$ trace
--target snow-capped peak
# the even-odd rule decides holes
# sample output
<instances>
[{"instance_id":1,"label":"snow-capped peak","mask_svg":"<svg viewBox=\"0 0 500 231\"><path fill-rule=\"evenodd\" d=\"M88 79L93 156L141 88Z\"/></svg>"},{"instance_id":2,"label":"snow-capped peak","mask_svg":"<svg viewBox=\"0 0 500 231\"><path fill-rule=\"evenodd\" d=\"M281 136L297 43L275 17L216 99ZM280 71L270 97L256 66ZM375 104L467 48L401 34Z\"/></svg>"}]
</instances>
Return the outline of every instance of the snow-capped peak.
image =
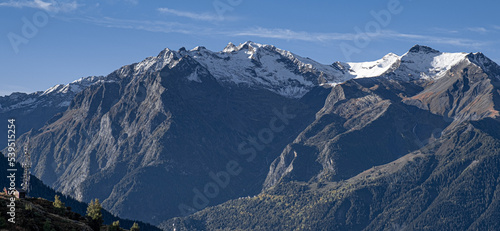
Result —
<instances>
[{"instance_id":1,"label":"snow-capped peak","mask_svg":"<svg viewBox=\"0 0 500 231\"><path fill-rule=\"evenodd\" d=\"M24 110L28 112L37 108L50 107L57 107L61 108L68 107L74 96L88 87L99 82L108 81L114 81L109 78L111 77L97 76L91 76L78 79L68 84L58 84L44 91L38 91L30 94L20 93L12 93L11 95L0 97L0 102L7 102L2 106L0 108L0 113L5 113L12 110Z\"/></svg>"},{"instance_id":2,"label":"snow-capped peak","mask_svg":"<svg viewBox=\"0 0 500 231\"><path fill-rule=\"evenodd\" d=\"M414 46L407 52L410 53L423 53L427 54L436 53L440 53L440 52L434 49L427 46L418 45L418 44Z\"/></svg>"},{"instance_id":3,"label":"snow-capped peak","mask_svg":"<svg viewBox=\"0 0 500 231\"><path fill-rule=\"evenodd\" d=\"M313 87L322 83L329 82L343 82L344 80L342 72L332 66L320 64L310 59L301 57L290 52L279 49L271 45L264 45L249 41L236 46L230 42L221 52L214 52L200 46L190 50L182 49L178 51L174 51L167 49L163 50L157 57L150 57L134 65L134 74L137 75L147 72L159 71L167 66L170 68L174 67L182 57L188 56L197 62L211 73L212 76L223 83L242 84L251 87L258 87L270 90L282 95L294 98L301 97ZM186 79L200 83L200 78L191 75Z\"/></svg>"},{"instance_id":4,"label":"snow-capped peak","mask_svg":"<svg viewBox=\"0 0 500 231\"><path fill-rule=\"evenodd\" d=\"M395 71L397 75L406 75L407 78L412 79L436 79L442 77L454 66L462 61L466 60L467 53L450 53L440 52L429 47L416 45L401 57L401 63L399 68Z\"/></svg>"},{"instance_id":5,"label":"snow-capped peak","mask_svg":"<svg viewBox=\"0 0 500 231\"><path fill-rule=\"evenodd\" d=\"M274 47L271 45L265 45L257 43L250 41L248 41L244 43L238 45L238 50L244 49L257 48L266 47L264 46L270 47Z\"/></svg>"},{"instance_id":6,"label":"snow-capped peak","mask_svg":"<svg viewBox=\"0 0 500 231\"><path fill-rule=\"evenodd\" d=\"M248 41L237 45L230 43L220 52L213 52L200 45L190 50L182 48L177 51L165 49L157 57L150 57L134 65L134 75L139 75L148 72L155 72L167 67L172 68L184 57L188 56L197 62L219 81L223 83L242 84L247 86L267 89L288 97L297 98L302 96L315 86L324 84L333 85L342 83L350 79L384 76L390 78L409 79L435 79L443 77L452 67L467 59L467 53L444 53L426 46L416 45L400 57L392 52L378 60L367 62L350 62L346 63L338 62L331 65L325 65L308 58L304 58L291 52L277 48L271 45L266 45ZM203 83L196 72L186 78L193 82ZM480 61L484 59L477 55L471 59Z\"/></svg>"},{"instance_id":7,"label":"snow-capped peak","mask_svg":"<svg viewBox=\"0 0 500 231\"><path fill-rule=\"evenodd\" d=\"M146 72L151 72L158 71L164 68L166 65L173 64L173 61L178 60L179 58L178 52L173 51L168 48L167 48L162 51L155 57L149 57L138 63L134 66L134 71L136 75L142 74Z\"/></svg>"},{"instance_id":8,"label":"snow-capped peak","mask_svg":"<svg viewBox=\"0 0 500 231\"><path fill-rule=\"evenodd\" d=\"M336 63L342 68L347 71L346 75L351 75L351 78L361 78L382 76L389 73L395 74L398 78L407 79L436 79L444 76L448 70L452 67L465 60L466 60L467 53L444 53L426 46L416 45L408 51L408 52L401 56L391 53L388 54L381 59L369 62L364 62Z\"/></svg>"},{"instance_id":9,"label":"snow-capped peak","mask_svg":"<svg viewBox=\"0 0 500 231\"><path fill-rule=\"evenodd\" d=\"M231 42L229 42L227 46L223 49L223 52L228 53L230 53L238 50L238 48Z\"/></svg>"},{"instance_id":10,"label":"snow-capped peak","mask_svg":"<svg viewBox=\"0 0 500 231\"><path fill-rule=\"evenodd\" d=\"M65 94L69 92L70 91L73 93L78 93L87 87L100 81L102 81L106 78L103 76L91 76L87 77L83 77L70 83L65 85L63 84L59 84L52 87L44 91L41 95L58 94Z\"/></svg>"}]
</instances>

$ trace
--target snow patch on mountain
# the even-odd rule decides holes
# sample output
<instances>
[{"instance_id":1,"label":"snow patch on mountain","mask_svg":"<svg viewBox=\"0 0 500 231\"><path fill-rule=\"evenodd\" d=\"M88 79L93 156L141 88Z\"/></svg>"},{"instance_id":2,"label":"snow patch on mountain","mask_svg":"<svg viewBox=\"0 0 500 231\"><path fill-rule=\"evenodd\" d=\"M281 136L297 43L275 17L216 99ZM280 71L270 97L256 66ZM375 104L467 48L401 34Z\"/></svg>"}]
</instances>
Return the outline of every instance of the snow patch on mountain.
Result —
<instances>
[{"instance_id":1,"label":"snow patch on mountain","mask_svg":"<svg viewBox=\"0 0 500 231\"><path fill-rule=\"evenodd\" d=\"M154 72L159 71L168 65L174 65L174 61L179 60L178 53L167 48L162 51L158 56L154 57L149 57L135 65L134 68L135 75L139 75L144 74L148 72Z\"/></svg>"},{"instance_id":2,"label":"snow patch on mountain","mask_svg":"<svg viewBox=\"0 0 500 231\"><path fill-rule=\"evenodd\" d=\"M303 94L295 95L293 94L304 91L299 90L285 89L295 84L294 88L300 85L305 88L309 88L315 85L311 81L307 81L300 73L295 73L293 69L285 63L282 56L278 53L273 51L273 47L249 42L240 45L236 47L230 44L224 50L227 52L212 52L204 48L191 50L187 54L196 60L210 72L214 77L223 82L229 82L251 86L260 86L291 97L299 97Z\"/></svg>"},{"instance_id":3,"label":"snow patch on mountain","mask_svg":"<svg viewBox=\"0 0 500 231\"><path fill-rule=\"evenodd\" d=\"M373 77L380 76L390 71L393 71L395 67L399 64L401 57L393 53L389 53L381 59L375 61L367 62L351 62L343 64L348 68L349 73L348 74L353 76L353 78L360 78Z\"/></svg>"},{"instance_id":4,"label":"snow patch on mountain","mask_svg":"<svg viewBox=\"0 0 500 231\"><path fill-rule=\"evenodd\" d=\"M102 76L92 76L88 77L83 77L70 83L65 85L63 84L59 84L52 87L42 92L43 93L37 92L41 95L60 94L66 94L70 92L74 94L81 92L81 91L90 86L98 82L107 80L106 79L106 77Z\"/></svg>"},{"instance_id":5,"label":"snow patch on mountain","mask_svg":"<svg viewBox=\"0 0 500 231\"><path fill-rule=\"evenodd\" d=\"M7 96L0 97L0 103L2 106L0 109L0 113L5 113L12 110L25 110L30 111L38 107L68 107L74 96L88 87L99 82L108 81L114 81L103 76L92 76L81 78L65 85L61 84L56 85L44 91L39 91L29 94L17 92Z\"/></svg>"},{"instance_id":6,"label":"snow patch on mountain","mask_svg":"<svg viewBox=\"0 0 500 231\"><path fill-rule=\"evenodd\" d=\"M199 77L198 75L198 71L194 71L194 72L190 74L187 78L188 80L200 83L202 83L202 81Z\"/></svg>"},{"instance_id":7,"label":"snow patch on mountain","mask_svg":"<svg viewBox=\"0 0 500 231\"><path fill-rule=\"evenodd\" d=\"M463 61L467 61L467 53L448 53L440 52L429 47L417 45L408 50L408 52L401 56L391 53L378 60L369 62L353 62L345 63L337 62L336 64L341 70L345 71L346 79L385 76L393 76L400 79L410 80L419 79L437 79L443 77L454 66Z\"/></svg>"},{"instance_id":8,"label":"snow patch on mountain","mask_svg":"<svg viewBox=\"0 0 500 231\"><path fill-rule=\"evenodd\" d=\"M59 85L56 85L48 89L42 93L42 95L46 95L52 93L59 92L64 93L66 92L62 92L62 87L63 89L65 85L61 84L57 84Z\"/></svg>"},{"instance_id":9,"label":"snow patch on mountain","mask_svg":"<svg viewBox=\"0 0 500 231\"><path fill-rule=\"evenodd\" d=\"M178 51L173 51L167 48L157 56L147 58L134 66L134 75L139 75L148 72L155 72L167 67L171 68L177 64L179 59L185 56L188 56L194 59L210 72L217 80L223 83L229 83L267 89L275 92L286 97L297 98L301 97L305 94L313 87L325 83L331 82L340 83L346 80L343 72L331 65L324 65L307 58L304 58L287 51L277 48L271 45L265 45L252 42L251 41L237 45L230 43L220 52L214 52L209 50L202 46L189 50L182 48ZM187 77L190 80L198 82L199 78L195 77L194 74Z\"/></svg>"},{"instance_id":10,"label":"snow patch on mountain","mask_svg":"<svg viewBox=\"0 0 500 231\"><path fill-rule=\"evenodd\" d=\"M466 60L467 53L446 53L437 51L427 47L417 45L401 57L401 63L399 68L394 72L399 75L405 75L412 79L437 79L442 77L454 66L460 62Z\"/></svg>"},{"instance_id":11,"label":"snow patch on mountain","mask_svg":"<svg viewBox=\"0 0 500 231\"><path fill-rule=\"evenodd\" d=\"M300 98L315 86L322 85L334 86L354 78L365 78L382 76L409 80L414 79L435 79L443 77L452 67L462 61L467 60L468 53L443 53L429 47L417 45L413 47L405 54L401 56L391 53L378 60L367 62L336 62L331 65L321 64L309 58L305 58L288 51L277 48L271 45L264 45L248 41L238 45L230 43L220 52L213 52L200 45L190 50L182 48L177 51L166 48L154 57L149 57L138 63L131 65L134 76L157 72L165 68L172 68L184 57L188 56L196 61L221 83L228 83L266 89L289 98ZM55 94L72 92L76 94L92 84L104 80L103 76L83 78L66 85L57 85L45 91L42 95ZM489 64L484 56L477 55L469 58L479 63L487 63L486 67L497 68ZM190 81L201 83L196 69L186 79ZM128 66L118 69L118 73L122 73Z\"/></svg>"}]
</instances>

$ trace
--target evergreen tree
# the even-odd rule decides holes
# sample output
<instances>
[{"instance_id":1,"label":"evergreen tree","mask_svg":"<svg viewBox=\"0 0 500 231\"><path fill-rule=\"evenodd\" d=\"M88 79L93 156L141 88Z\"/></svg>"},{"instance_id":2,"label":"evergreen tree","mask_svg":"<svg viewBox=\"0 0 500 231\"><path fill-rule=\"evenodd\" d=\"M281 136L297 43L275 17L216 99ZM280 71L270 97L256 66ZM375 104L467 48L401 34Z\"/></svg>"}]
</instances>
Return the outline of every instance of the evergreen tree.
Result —
<instances>
[{"instance_id":1,"label":"evergreen tree","mask_svg":"<svg viewBox=\"0 0 500 231\"><path fill-rule=\"evenodd\" d=\"M57 212L61 214L65 212L66 208L64 203L61 201L59 196L57 195L55 195L55 199L53 203L53 205L57 210Z\"/></svg>"},{"instance_id":2,"label":"evergreen tree","mask_svg":"<svg viewBox=\"0 0 500 231\"><path fill-rule=\"evenodd\" d=\"M99 201L99 199L94 199L96 200L91 200L87 208L87 214L86 212L87 217L89 217L91 221L90 225L95 231L99 231L101 226L103 222L102 211L102 207Z\"/></svg>"},{"instance_id":3,"label":"evergreen tree","mask_svg":"<svg viewBox=\"0 0 500 231\"><path fill-rule=\"evenodd\" d=\"M133 226L130 228L130 231L140 231L140 227L139 227L138 223L134 222Z\"/></svg>"},{"instance_id":4,"label":"evergreen tree","mask_svg":"<svg viewBox=\"0 0 500 231\"><path fill-rule=\"evenodd\" d=\"M113 225L109 228L109 231L119 231L121 230L120 227L119 221L115 221L111 224Z\"/></svg>"}]
</instances>

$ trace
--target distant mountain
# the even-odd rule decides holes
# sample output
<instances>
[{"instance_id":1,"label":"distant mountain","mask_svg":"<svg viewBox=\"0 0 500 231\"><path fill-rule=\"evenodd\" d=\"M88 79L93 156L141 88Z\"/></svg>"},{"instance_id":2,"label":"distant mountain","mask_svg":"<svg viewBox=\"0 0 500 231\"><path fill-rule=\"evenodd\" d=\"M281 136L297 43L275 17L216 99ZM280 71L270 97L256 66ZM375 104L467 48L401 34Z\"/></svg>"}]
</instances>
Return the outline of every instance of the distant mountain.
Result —
<instances>
[{"instance_id":1,"label":"distant mountain","mask_svg":"<svg viewBox=\"0 0 500 231\"><path fill-rule=\"evenodd\" d=\"M111 81L103 76L92 76L90 77L82 78L66 85L60 84L44 91L40 91L28 94L24 93L13 93L7 96L0 96L0 120L5 121L12 118L17 119L19 123L17 124L16 131L18 134L22 134L32 129L39 129L50 119L57 114L65 111L69 106L71 101L75 95L93 84L104 81ZM0 140L0 147L3 148L7 146L6 132Z\"/></svg>"},{"instance_id":2,"label":"distant mountain","mask_svg":"<svg viewBox=\"0 0 500 231\"><path fill-rule=\"evenodd\" d=\"M282 221L288 210L299 213L324 198L335 205L361 187L350 183L372 168L383 169L375 183L384 186L380 181L394 175L395 169L382 167L390 163L398 163L420 151L430 158L459 151L466 153L458 143L439 153L425 148L432 144L447 144L454 131L484 123L494 127L499 115L500 67L480 53L443 53L428 47L416 45L403 55L388 54L378 61L357 63L336 62L330 65L324 65L273 46L247 42L237 46L231 43L220 52L212 52L203 47L174 51L166 48L157 56L121 68L75 94L66 110L50 119L43 127L33 129L18 139L19 145L23 145L29 136L32 145L33 173L51 187L85 202L97 197L110 212L121 217L161 224L164 229L270 229L275 226L284 229L338 227L342 229L360 229L372 227L376 215L389 205L381 203L359 201L357 195L339 210L339 221L348 219L348 223L327 223L333 218L327 214L329 210L308 210L317 216L309 224L306 217L296 217L277 226L272 222ZM484 155L495 157L496 141L485 148ZM422 187L422 181L414 182L399 191L402 196L411 188ZM418 166L419 172L443 171L434 166ZM359 218L371 206L379 209L367 217ZM184 218L167 219L186 215L199 210L203 211ZM242 213L241 220L229 214ZM475 129L488 135L483 126ZM412 225L413 219L398 224ZM266 215L258 211L269 211L276 215ZM372 184L367 178L359 185ZM435 187L452 187L444 183ZM453 168L445 168L453 175ZM425 210L419 210L412 219Z\"/></svg>"}]
</instances>

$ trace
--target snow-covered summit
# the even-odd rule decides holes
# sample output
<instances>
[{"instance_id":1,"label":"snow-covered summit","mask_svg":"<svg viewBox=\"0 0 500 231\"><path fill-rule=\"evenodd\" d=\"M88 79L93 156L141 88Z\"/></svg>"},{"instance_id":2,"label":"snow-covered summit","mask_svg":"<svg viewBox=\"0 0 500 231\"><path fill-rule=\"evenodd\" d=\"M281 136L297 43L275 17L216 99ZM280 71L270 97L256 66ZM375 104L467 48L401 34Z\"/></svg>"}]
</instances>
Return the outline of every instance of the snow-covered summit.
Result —
<instances>
[{"instance_id":1,"label":"snow-covered summit","mask_svg":"<svg viewBox=\"0 0 500 231\"><path fill-rule=\"evenodd\" d=\"M182 48L177 51L165 49L156 57L149 57L133 66L135 75L153 71L158 71L166 67L172 67L176 65L181 58L188 56L195 60L206 69L220 82L267 89L288 97L297 98L303 96L313 87L324 83L345 81L343 73L331 65L324 65L307 58L303 58L288 51L283 50L271 45L264 45L249 41L236 46L230 42L221 52L214 52L200 46L190 50ZM190 75L188 79L198 81L200 79Z\"/></svg>"},{"instance_id":2,"label":"snow-covered summit","mask_svg":"<svg viewBox=\"0 0 500 231\"><path fill-rule=\"evenodd\" d=\"M457 65L462 62L471 63L479 67L487 73L498 77L500 70L500 66L480 52L474 53L464 53L466 52L453 53L441 52L425 46L416 45L408 52L401 57L401 62L400 67L396 70L396 74L402 75L406 75L412 79L418 78L423 79L437 79L445 76L446 74L452 67Z\"/></svg>"},{"instance_id":3,"label":"snow-covered summit","mask_svg":"<svg viewBox=\"0 0 500 231\"><path fill-rule=\"evenodd\" d=\"M238 45L230 43L221 51L215 53L200 45L190 50L182 48L177 51L166 48L156 56L147 58L140 62L122 67L108 76L92 76L78 79L68 84L59 84L44 91L40 91L29 94L17 93L0 97L0 113L7 113L14 110L29 112L38 108L64 108L68 106L75 95L92 85L104 81L115 81L122 77L125 72L134 76L140 76L176 66L182 58L187 58L196 63L223 84L233 84L269 90L290 98L298 98L303 96L315 86L324 85L337 85L354 78L365 78L376 77L395 78L404 80L425 79L432 80L444 77L449 70L464 61L478 66L488 74L500 80L500 66L481 53L451 53L441 52L429 47L417 45L401 56L390 53L378 60L367 62L336 62L330 65L321 64L309 58L304 58L289 51L278 48L272 45L259 44L249 41ZM201 72L197 67L185 79L195 84L203 84L202 78L198 76Z\"/></svg>"},{"instance_id":4,"label":"snow-covered summit","mask_svg":"<svg viewBox=\"0 0 500 231\"><path fill-rule=\"evenodd\" d=\"M450 53L440 52L429 47L416 45L401 57L401 63L399 67L394 73L401 76L406 76L410 79L436 79L442 77L454 66L463 61L467 61L467 53Z\"/></svg>"},{"instance_id":5,"label":"snow-covered summit","mask_svg":"<svg viewBox=\"0 0 500 231\"><path fill-rule=\"evenodd\" d=\"M149 57L133 66L136 76L145 72L158 71L166 67L174 67L181 58L188 56L195 60L204 67L220 82L242 85L267 89L287 97L297 98L302 96L315 86L322 85L336 85L354 78L363 78L383 76L409 80L416 79L435 79L443 77L452 67L463 61L474 60L478 63L484 63L488 66L496 67L491 60L479 55L472 56L466 53L451 53L441 52L426 46L416 45L406 53L400 56L390 53L378 60L367 62L336 62L331 65L321 64L311 59L302 57L291 52L272 46L249 41L236 45L230 42L221 52L213 52L200 45L190 50L182 48L177 51L165 49L157 57ZM188 79L200 83L200 79L196 77L194 72Z\"/></svg>"},{"instance_id":6,"label":"snow-covered summit","mask_svg":"<svg viewBox=\"0 0 500 231\"><path fill-rule=\"evenodd\" d=\"M468 53L449 53L441 52L426 46L416 45L406 53L401 56L391 53L388 54L381 59L369 62L358 62L342 63L338 62L337 65L346 72L347 79L356 78L376 77L381 76L389 76L400 79L412 80L413 79L437 79L442 77L454 66L463 61L467 61Z\"/></svg>"},{"instance_id":7,"label":"snow-covered summit","mask_svg":"<svg viewBox=\"0 0 500 231\"><path fill-rule=\"evenodd\" d=\"M389 53L381 59L375 61L367 62L348 62L341 65L348 69L348 73L345 75L349 75L355 78L360 78L373 77L380 76L386 73L394 70L399 64L401 57L393 53Z\"/></svg>"},{"instance_id":8,"label":"snow-covered summit","mask_svg":"<svg viewBox=\"0 0 500 231\"><path fill-rule=\"evenodd\" d=\"M138 63L134 66L134 74L137 75L143 74L147 72L153 72L158 71L164 68L165 66L170 65L174 65L174 61L179 59L179 52L173 51L167 48L162 51L155 57L149 57Z\"/></svg>"},{"instance_id":9,"label":"snow-covered summit","mask_svg":"<svg viewBox=\"0 0 500 231\"><path fill-rule=\"evenodd\" d=\"M103 76L91 76L87 77L83 77L68 84L59 84L52 87L42 92L41 95L56 94L65 94L69 92L78 93L87 87L98 82L103 81L107 78Z\"/></svg>"},{"instance_id":10,"label":"snow-covered summit","mask_svg":"<svg viewBox=\"0 0 500 231\"><path fill-rule=\"evenodd\" d=\"M58 84L44 91L39 91L29 94L17 92L7 96L0 97L0 113L5 113L14 110L23 110L27 112L34 110L37 108L46 108L50 107L63 108L69 106L71 101L75 95L91 85L104 81L111 81L108 77L100 76L92 76L88 77L84 77L67 84Z\"/></svg>"}]
</instances>

